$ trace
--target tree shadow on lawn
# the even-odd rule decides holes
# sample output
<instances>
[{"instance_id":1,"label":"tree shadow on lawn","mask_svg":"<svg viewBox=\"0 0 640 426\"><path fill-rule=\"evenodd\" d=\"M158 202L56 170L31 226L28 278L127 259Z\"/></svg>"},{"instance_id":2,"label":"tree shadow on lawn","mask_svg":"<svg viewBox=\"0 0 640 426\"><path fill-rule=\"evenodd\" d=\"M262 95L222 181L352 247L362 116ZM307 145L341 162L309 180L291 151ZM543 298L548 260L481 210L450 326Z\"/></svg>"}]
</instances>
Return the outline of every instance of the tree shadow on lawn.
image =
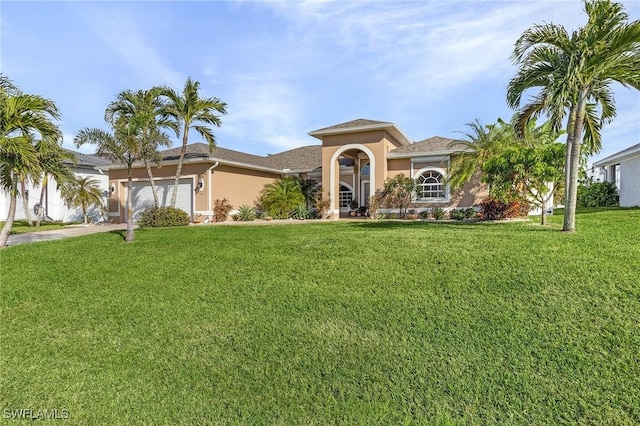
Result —
<instances>
[{"instance_id":1,"label":"tree shadow on lawn","mask_svg":"<svg viewBox=\"0 0 640 426\"><path fill-rule=\"evenodd\" d=\"M478 227L476 226L489 224L489 222L484 222L480 221L474 222L452 221L441 222L427 221L379 220L374 221L364 222L353 222L349 223L349 226L358 228L375 229L381 229L416 228L437 228L474 229ZM498 224L494 222L491 224Z\"/></svg>"},{"instance_id":2,"label":"tree shadow on lawn","mask_svg":"<svg viewBox=\"0 0 640 426\"><path fill-rule=\"evenodd\" d=\"M114 230L107 232L110 234L119 236L123 241L126 241L126 230Z\"/></svg>"}]
</instances>

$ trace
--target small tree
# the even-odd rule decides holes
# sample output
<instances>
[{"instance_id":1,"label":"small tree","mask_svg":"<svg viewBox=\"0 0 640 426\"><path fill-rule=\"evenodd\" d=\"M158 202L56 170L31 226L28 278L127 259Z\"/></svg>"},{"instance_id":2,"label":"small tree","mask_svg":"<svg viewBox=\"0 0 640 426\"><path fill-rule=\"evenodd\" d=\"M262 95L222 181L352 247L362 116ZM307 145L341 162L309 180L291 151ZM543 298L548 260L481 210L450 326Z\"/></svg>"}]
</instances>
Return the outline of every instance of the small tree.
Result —
<instances>
[{"instance_id":1,"label":"small tree","mask_svg":"<svg viewBox=\"0 0 640 426\"><path fill-rule=\"evenodd\" d=\"M521 198L526 198L542 209L541 224L546 224L545 205L558 190L564 179L563 169L564 165L565 145L558 143L550 143L531 147L512 147L507 149L503 153L484 162L482 169L484 173L483 181L489 184L490 194L496 197L509 200Z\"/></svg>"},{"instance_id":2,"label":"small tree","mask_svg":"<svg viewBox=\"0 0 640 426\"><path fill-rule=\"evenodd\" d=\"M399 208L401 218L404 218L407 208L411 202L416 188L416 184L415 180L401 173L391 178L389 178L385 181L384 188L386 203L389 207L395 208Z\"/></svg>"},{"instance_id":3,"label":"small tree","mask_svg":"<svg viewBox=\"0 0 640 426\"><path fill-rule=\"evenodd\" d=\"M80 207L83 215L83 223L88 223L87 211L90 206L100 206L102 203L102 192L99 186L99 181L88 177L79 177L64 183L61 187L61 192L65 205L72 208Z\"/></svg>"}]
</instances>

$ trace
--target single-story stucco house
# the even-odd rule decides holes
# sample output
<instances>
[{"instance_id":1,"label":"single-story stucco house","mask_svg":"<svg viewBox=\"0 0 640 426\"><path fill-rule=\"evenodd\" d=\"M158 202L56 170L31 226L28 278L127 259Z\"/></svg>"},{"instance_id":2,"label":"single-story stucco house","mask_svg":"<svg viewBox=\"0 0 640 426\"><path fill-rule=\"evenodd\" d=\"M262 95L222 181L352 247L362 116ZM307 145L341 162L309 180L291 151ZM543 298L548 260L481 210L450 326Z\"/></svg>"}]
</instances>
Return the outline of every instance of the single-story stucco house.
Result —
<instances>
[{"instance_id":1,"label":"single-story stucco house","mask_svg":"<svg viewBox=\"0 0 640 426\"><path fill-rule=\"evenodd\" d=\"M615 183L619 191L620 198L619 203L621 207L627 207L640 206L640 143L632 146L594 163L593 170L595 176L600 176L602 180Z\"/></svg>"},{"instance_id":2,"label":"single-story stucco house","mask_svg":"<svg viewBox=\"0 0 640 426\"><path fill-rule=\"evenodd\" d=\"M88 177L99 182L99 185L105 196L106 203L108 184L108 171L102 167L109 165L110 161L94 155L68 150L64 150L73 155L74 160L65 160L65 164L72 170L76 177ZM69 208L65 205L57 188L58 184L53 178L48 181L43 202L45 219L49 220L69 222L83 222L82 210L78 208ZM34 207L40 201L41 185L28 184L26 189L28 205L31 218L35 220ZM8 214L10 197L6 192L0 195L0 220L5 220ZM18 197L15 220L26 219L26 215L22 198ZM99 208L92 208L87 215L94 221L106 220Z\"/></svg>"},{"instance_id":3,"label":"single-story stucco house","mask_svg":"<svg viewBox=\"0 0 640 426\"><path fill-rule=\"evenodd\" d=\"M386 179L401 173L418 180L418 189L413 204L417 210L438 206L447 209L473 206L487 196L486 187L477 181L469 183L459 191L452 191L444 182L452 159L462 152L463 145L455 146L455 139L433 137L416 142L411 141L395 123L362 119L358 119L313 131L308 134L319 140L320 144L306 146L267 156L259 156L218 147L211 154L207 144L197 143L188 145L183 166L176 206L186 211L192 218L211 217L215 200L226 198L235 209L244 204L253 205L265 185L283 177L293 175L315 180L322 185L324 197L330 200L329 215L337 219L341 212L347 212L351 199L356 199L360 205L366 205L375 191L382 188ZM121 164L108 165L110 194L109 215L112 222L125 222L127 171ZM161 205L166 205L170 199L180 148L162 151L162 161L159 167L152 167ZM141 163L133 168L133 201L134 217L154 203L146 171Z\"/></svg>"}]
</instances>

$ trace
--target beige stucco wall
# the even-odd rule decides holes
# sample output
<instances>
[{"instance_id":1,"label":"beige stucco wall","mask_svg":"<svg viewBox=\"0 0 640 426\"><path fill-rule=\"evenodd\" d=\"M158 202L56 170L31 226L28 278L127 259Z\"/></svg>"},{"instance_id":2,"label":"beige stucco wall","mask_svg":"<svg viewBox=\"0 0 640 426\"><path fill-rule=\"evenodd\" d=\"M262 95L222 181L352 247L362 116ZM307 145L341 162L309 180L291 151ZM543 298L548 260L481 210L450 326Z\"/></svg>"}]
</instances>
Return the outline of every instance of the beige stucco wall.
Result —
<instances>
[{"instance_id":1,"label":"beige stucco wall","mask_svg":"<svg viewBox=\"0 0 640 426\"><path fill-rule=\"evenodd\" d=\"M253 206L264 186L280 178L280 174L253 170L230 166L222 165L212 170L212 176L211 195L213 200L226 198L233 207L234 210L244 204Z\"/></svg>"},{"instance_id":2,"label":"beige stucco wall","mask_svg":"<svg viewBox=\"0 0 640 426\"><path fill-rule=\"evenodd\" d=\"M450 190L449 201L423 202L416 201L412 203L412 207L417 209L434 207L451 208L462 208L471 207L478 204L481 200L488 196L488 190L486 186L480 182L480 177L476 176L473 180L466 184L460 190ZM401 173L414 179L419 171L425 168L433 168L448 172L448 161L434 162L413 162L413 176L412 169L411 159L388 159L388 172L387 177L391 178Z\"/></svg>"}]
</instances>

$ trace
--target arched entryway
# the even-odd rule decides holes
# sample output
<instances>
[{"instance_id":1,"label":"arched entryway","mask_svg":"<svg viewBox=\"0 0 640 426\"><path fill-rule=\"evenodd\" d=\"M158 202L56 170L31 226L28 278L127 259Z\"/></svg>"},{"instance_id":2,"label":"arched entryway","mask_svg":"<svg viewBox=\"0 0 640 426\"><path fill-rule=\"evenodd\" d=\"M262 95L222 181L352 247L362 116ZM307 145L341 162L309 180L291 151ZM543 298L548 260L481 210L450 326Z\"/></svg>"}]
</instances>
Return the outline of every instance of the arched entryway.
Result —
<instances>
[{"instance_id":1,"label":"arched entryway","mask_svg":"<svg viewBox=\"0 0 640 426\"><path fill-rule=\"evenodd\" d=\"M346 164L348 161L352 170L352 175L350 185L354 190L353 198L361 205L366 205L370 197L375 194L375 177L376 163L374 154L370 149L361 144L349 144L341 147L331 157L329 198L330 200L330 213L332 217L337 218L345 207L341 208L339 195L341 180L343 180L342 184L344 184L344 170L349 170L349 166L340 167L340 163Z\"/></svg>"}]
</instances>

